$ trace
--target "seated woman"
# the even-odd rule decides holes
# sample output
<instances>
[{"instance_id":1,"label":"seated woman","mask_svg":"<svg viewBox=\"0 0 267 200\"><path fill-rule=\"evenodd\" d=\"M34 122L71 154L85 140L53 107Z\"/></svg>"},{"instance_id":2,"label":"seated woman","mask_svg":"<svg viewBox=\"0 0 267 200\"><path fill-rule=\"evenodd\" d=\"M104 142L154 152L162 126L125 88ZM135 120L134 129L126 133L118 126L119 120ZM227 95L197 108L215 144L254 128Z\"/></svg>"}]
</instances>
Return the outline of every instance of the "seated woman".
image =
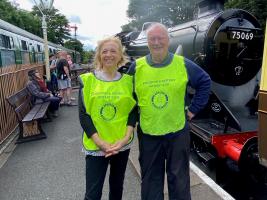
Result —
<instances>
[{"instance_id":1,"label":"seated woman","mask_svg":"<svg viewBox=\"0 0 267 200\"><path fill-rule=\"evenodd\" d=\"M61 97L52 96L54 95L48 90L47 89L45 85L41 75L40 74L37 70L31 70L28 72L29 80L27 84L27 88L33 97L32 102L33 100L33 104L40 102L45 102L50 101L49 110L52 116L56 117L57 115L57 113L56 113L59 107L59 104L61 100Z\"/></svg>"}]
</instances>

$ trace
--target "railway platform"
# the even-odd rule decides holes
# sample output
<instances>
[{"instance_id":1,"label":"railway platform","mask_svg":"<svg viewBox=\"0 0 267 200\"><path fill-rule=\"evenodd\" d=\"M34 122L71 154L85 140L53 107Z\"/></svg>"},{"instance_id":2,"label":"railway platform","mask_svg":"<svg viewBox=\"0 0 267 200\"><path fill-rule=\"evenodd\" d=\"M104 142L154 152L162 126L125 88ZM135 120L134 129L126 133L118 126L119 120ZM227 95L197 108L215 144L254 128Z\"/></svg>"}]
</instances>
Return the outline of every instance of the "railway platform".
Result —
<instances>
[{"instance_id":1,"label":"railway platform","mask_svg":"<svg viewBox=\"0 0 267 200\"><path fill-rule=\"evenodd\" d=\"M47 135L47 139L15 145L16 135L10 141L5 144L0 146L0 200L7 200L82 200L84 195L85 183L85 164L84 155L81 150L81 140L82 130L79 123L77 106L71 107L61 107L59 111L59 116L51 122L47 122L43 124L43 128ZM222 199L229 200L234 199L211 180L192 163L190 166L192 200L217 200ZM138 150L137 139L135 138L132 148L127 168L124 187L123 200L140 200L140 171L138 161ZM108 199L108 185L106 180L104 186L102 200ZM165 189L165 195L167 200L167 192Z\"/></svg>"}]
</instances>

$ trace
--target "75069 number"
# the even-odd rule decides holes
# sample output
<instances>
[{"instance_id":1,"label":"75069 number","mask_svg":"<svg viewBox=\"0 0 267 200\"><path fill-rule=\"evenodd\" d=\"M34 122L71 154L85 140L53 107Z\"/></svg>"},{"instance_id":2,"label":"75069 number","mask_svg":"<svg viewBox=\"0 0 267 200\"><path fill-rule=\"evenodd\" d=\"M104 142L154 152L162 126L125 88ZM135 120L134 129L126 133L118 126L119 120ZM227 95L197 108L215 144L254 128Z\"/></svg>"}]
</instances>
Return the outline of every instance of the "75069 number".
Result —
<instances>
[{"instance_id":1,"label":"75069 number","mask_svg":"<svg viewBox=\"0 0 267 200\"><path fill-rule=\"evenodd\" d=\"M251 32L234 31L231 31L232 35L231 33L231 37L232 39L236 39L240 40L238 39L247 40L253 40L254 36L255 35Z\"/></svg>"}]
</instances>

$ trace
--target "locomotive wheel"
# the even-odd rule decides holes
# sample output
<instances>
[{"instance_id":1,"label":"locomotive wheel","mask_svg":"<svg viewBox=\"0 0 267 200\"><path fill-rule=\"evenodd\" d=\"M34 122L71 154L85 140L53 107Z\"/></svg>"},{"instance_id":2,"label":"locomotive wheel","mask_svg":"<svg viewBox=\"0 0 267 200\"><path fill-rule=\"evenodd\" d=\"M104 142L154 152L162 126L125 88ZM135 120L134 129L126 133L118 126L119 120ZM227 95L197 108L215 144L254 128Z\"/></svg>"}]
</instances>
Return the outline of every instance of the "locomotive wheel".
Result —
<instances>
[{"instance_id":1,"label":"locomotive wheel","mask_svg":"<svg viewBox=\"0 0 267 200\"><path fill-rule=\"evenodd\" d=\"M263 184L267 185L267 168L266 168L259 163L258 148L258 142L257 137L253 137L255 138L250 139L244 146L241 153L239 163L239 168L241 172L244 176L248 176L250 179L256 183L265 183Z\"/></svg>"}]
</instances>

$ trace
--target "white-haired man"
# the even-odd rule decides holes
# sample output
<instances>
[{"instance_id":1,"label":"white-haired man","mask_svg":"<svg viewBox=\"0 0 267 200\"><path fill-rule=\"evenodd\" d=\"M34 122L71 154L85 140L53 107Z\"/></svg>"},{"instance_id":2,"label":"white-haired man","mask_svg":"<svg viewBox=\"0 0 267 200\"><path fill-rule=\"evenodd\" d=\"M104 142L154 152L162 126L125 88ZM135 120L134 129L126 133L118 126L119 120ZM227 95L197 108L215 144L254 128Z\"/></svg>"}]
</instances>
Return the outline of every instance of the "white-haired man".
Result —
<instances>
[{"instance_id":1,"label":"white-haired man","mask_svg":"<svg viewBox=\"0 0 267 200\"><path fill-rule=\"evenodd\" d=\"M131 66L128 73L134 75L135 85L135 92L137 97L140 115L138 130L138 134L140 155L139 159L141 168L141 176L142 180L141 187L141 200L163 200L164 196L163 192L164 188L164 175L166 170L167 176L169 200L191 200L190 189L189 162L190 142L190 138L187 119L191 120L197 112L203 108L208 100L210 88L210 79L209 75L193 62L181 56L175 55L168 51L169 45L169 35L166 27L158 22L150 26L147 31L147 38L150 54L136 60ZM196 92L187 110L185 110L185 106L186 90L188 85L195 88Z\"/></svg>"}]
</instances>

